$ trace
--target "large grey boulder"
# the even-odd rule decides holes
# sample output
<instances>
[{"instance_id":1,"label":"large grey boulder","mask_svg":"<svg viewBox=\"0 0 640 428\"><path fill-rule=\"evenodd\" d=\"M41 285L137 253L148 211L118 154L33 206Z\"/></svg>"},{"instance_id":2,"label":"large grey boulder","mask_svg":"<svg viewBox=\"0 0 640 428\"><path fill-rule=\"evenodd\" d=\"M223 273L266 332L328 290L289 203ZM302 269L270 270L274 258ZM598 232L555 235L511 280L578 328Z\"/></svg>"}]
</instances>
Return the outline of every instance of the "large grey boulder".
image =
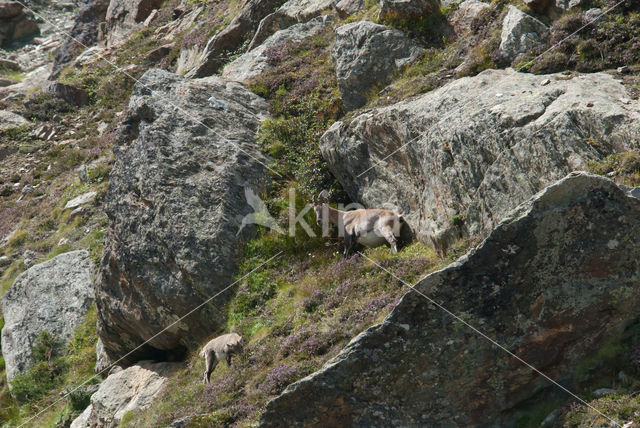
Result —
<instances>
[{"instance_id":1,"label":"large grey boulder","mask_svg":"<svg viewBox=\"0 0 640 428\"><path fill-rule=\"evenodd\" d=\"M22 273L2 299L2 307L5 323L2 333L2 353L5 359L7 377L9 381L19 374L24 374L33 363L32 348L41 332L46 331L56 336L61 343L65 343L72 335L77 326L83 321L85 315L94 299L93 280L93 265L87 251L81 250L62 254L46 262L34 266Z\"/></svg>"},{"instance_id":2,"label":"large grey boulder","mask_svg":"<svg viewBox=\"0 0 640 428\"><path fill-rule=\"evenodd\" d=\"M144 22L154 9L158 9L164 2L163 0L111 0L107 9L105 19L104 37L107 47L123 42L128 35L142 27Z\"/></svg>"},{"instance_id":3,"label":"large grey boulder","mask_svg":"<svg viewBox=\"0 0 640 428\"><path fill-rule=\"evenodd\" d=\"M237 83L214 77L190 80L162 70L153 69L146 72L134 88L127 115L120 129L120 139L105 201L105 208L110 224L96 286L96 298L98 306L98 333L110 358L115 361L166 327L171 328L122 361L126 365L147 357L155 359L181 353L198 346L223 324L225 315L218 309L233 292L224 293L210 304L175 325L179 318L227 287L235 271L235 259L242 244L256 230L249 225L237 236L244 215L254 212L245 199L245 187L259 195L267 184L266 160L257 149L255 138L260 121L268 115L266 102Z\"/></svg>"},{"instance_id":4,"label":"large grey boulder","mask_svg":"<svg viewBox=\"0 0 640 428\"><path fill-rule=\"evenodd\" d=\"M162 390L168 377L183 365L176 363L156 363L149 361L141 361L136 365L110 375L101 383L99 388L91 397L89 407L71 424L71 428L114 428L119 426L119 422L127 412L141 410L151 405L154 399Z\"/></svg>"},{"instance_id":5,"label":"large grey boulder","mask_svg":"<svg viewBox=\"0 0 640 428\"><path fill-rule=\"evenodd\" d=\"M366 93L372 89L388 83L394 74L415 60L421 51L420 47L406 36L402 31L394 29L368 21L360 21L344 25L336 29L335 43L331 53L335 66L340 92L347 111L363 106L367 102Z\"/></svg>"},{"instance_id":6,"label":"large grey boulder","mask_svg":"<svg viewBox=\"0 0 640 428\"><path fill-rule=\"evenodd\" d=\"M442 250L459 231L475 236L486 236L511 209L571 171L585 169L589 160L597 160L617 151L637 149L638 141L630 136L640 135L640 101L625 102L632 98L623 84L608 73L589 74L568 79L561 75L537 76L508 70L487 70L474 77L462 78L413 100L365 112L348 123L336 122L320 140L322 153L330 168L352 199L372 208L390 204L404 214L419 240L430 243Z\"/></svg>"},{"instance_id":7,"label":"large grey boulder","mask_svg":"<svg viewBox=\"0 0 640 428\"><path fill-rule=\"evenodd\" d=\"M543 23L537 19L524 13L516 7L510 5L508 12L503 20L500 47L503 57L508 61L512 61L518 55L526 52L534 48L543 42L548 35L549 31L548 27Z\"/></svg>"},{"instance_id":8,"label":"large grey boulder","mask_svg":"<svg viewBox=\"0 0 640 428\"><path fill-rule=\"evenodd\" d=\"M572 397L463 323L467 323L570 390L577 390L572 381L577 366L636 319L640 296L640 240L629 238L640 234L640 200L626 196L610 179L578 172L549 187L511 213L480 246L448 267L430 275L416 285L415 290L407 293L383 322L370 328L352 340L346 348L319 371L289 386L282 395L268 402L260 427L298 426L517 426L518 419L526 417L528 399L544 397L560 405ZM455 318L430 302L435 302L462 318Z\"/></svg>"},{"instance_id":9,"label":"large grey boulder","mask_svg":"<svg viewBox=\"0 0 640 428\"><path fill-rule=\"evenodd\" d=\"M248 47L248 52L259 46L270 36L279 30L285 29L297 23L304 23L333 9L337 0L288 0L277 10L262 19Z\"/></svg>"},{"instance_id":10,"label":"large grey boulder","mask_svg":"<svg viewBox=\"0 0 640 428\"><path fill-rule=\"evenodd\" d=\"M238 81L245 82L260 75L273 67L268 61L267 52L271 49L276 49L290 43L294 44L299 43L319 33L334 21L332 15L327 15L313 19L307 23L297 24L292 26L284 30L280 30L271 36L258 47L244 54L226 66L222 73L222 77Z\"/></svg>"},{"instance_id":11,"label":"large grey boulder","mask_svg":"<svg viewBox=\"0 0 640 428\"><path fill-rule=\"evenodd\" d=\"M53 68L50 77L52 81L58 77L63 68L89 47L95 46L99 39L99 25L105 21L107 10L109 6L110 0L90 0L83 5L77 13L73 27L56 53Z\"/></svg>"}]
</instances>

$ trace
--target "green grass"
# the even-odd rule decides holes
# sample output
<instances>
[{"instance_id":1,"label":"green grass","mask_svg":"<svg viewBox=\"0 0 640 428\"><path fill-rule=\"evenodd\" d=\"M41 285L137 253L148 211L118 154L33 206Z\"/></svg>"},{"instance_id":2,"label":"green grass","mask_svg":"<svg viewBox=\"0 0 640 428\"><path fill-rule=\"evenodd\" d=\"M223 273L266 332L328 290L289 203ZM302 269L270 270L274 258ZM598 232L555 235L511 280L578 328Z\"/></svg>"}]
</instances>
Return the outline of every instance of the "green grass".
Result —
<instances>
[{"instance_id":1,"label":"green grass","mask_svg":"<svg viewBox=\"0 0 640 428\"><path fill-rule=\"evenodd\" d=\"M618 183L634 187L640 186L640 154L636 151L629 151L631 152L616 153L608 156L600 160L592 161L588 161L588 170L593 173L610 177Z\"/></svg>"},{"instance_id":2,"label":"green grass","mask_svg":"<svg viewBox=\"0 0 640 428\"><path fill-rule=\"evenodd\" d=\"M405 286L365 258L355 257L343 260L339 257L340 243L336 242L327 246L318 240L314 249L309 245L295 252L289 252L242 280L235 296L225 308L228 314L227 331L238 331L247 341L244 355L238 358L231 369L222 364L212 373L212 386L202 386L203 361L196 355L189 358L186 367L171 378L165 393L148 409L129 416L125 427L165 426L179 417L195 414L199 416L188 426L207 426L211 424L234 424L244 426L256 423L266 402L278 394L290 383L320 368L325 361L337 354L352 337L373 324L381 321L406 291ZM393 254L385 247L366 251L366 255L408 281L413 282L440 264L432 249L420 244L414 244L398 254ZM270 233L265 232L257 239L247 244L238 274L239 278L266 260L274 238Z\"/></svg>"}]
</instances>

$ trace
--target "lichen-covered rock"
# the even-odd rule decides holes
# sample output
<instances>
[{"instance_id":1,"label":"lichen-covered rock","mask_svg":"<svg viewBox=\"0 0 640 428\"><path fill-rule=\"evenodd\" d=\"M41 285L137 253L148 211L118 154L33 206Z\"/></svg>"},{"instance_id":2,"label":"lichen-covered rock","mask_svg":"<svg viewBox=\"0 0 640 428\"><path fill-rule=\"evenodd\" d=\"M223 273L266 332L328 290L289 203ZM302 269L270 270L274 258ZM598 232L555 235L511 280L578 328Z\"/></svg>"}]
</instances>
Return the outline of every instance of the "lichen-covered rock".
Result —
<instances>
[{"instance_id":1,"label":"lichen-covered rock","mask_svg":"<svg viewBox=\"0 0 640 428\"><path fill-rule=\"evenodd\" d=\"M7 377L9 381L18 374L23 374L33 363L32 348L41 332L46 331L57 337L60 342L66 342L83 319L94 299L93 280L93 264L90 259L88 252L83 250L64 253L46 262L34 266L20 275L2 299L2 306L5 325L2 331L2 353L5 359Z\"/></svg>"},{"instance_id":2,"label":"lichen-covered rock","mask_svg":"<svg viewBox=\"0 0 640 428\"><path fill-rule=\"evenodd\" d=\"M292 26L284 30L280 30L268 38L266 41L256 48L244 54L225 67L222 74L222 77L238 81L245 82L260 75L273 67L268 63L267 53L269 49L275 49L279 47L283 47L288 43L299 43L319 33L328 25L333 22L333 15L326 15L314 19L306 23L298 24Z\"/></svg>"},{"instance_id":3,"label":"lichen-covered rock","mask_svg":"<svg viewBox=\"0 0 640 428\"><path fill-rule=\"evenodd\" d=\"M120 421L127 412L144 409L150 405L155 397L161 392L168 377L183 365L176 363L154 363L150 361L141 361L136 365L110 375L101 383L99 389L91 396L90 405L71 425L72 428L114 428L118 426Z\"/></svg>"},{"instance_id":4,"label":"lichen-covered rock","mask_svg":"<svg viewBox=\"0 0 640 428\"><path fill-rule=\"evenodd\" d=\"M470 31L472 22L482 12L490 7L488 4L477 0L466 0L459 5L457 9L453 12L449 18L449 22L453 28L454 32L459 35L462 35Z\"/></svg>"},{"instance_id":5,"label":"lichen-covered rock","mask_svg":"<svg viewBox=\"0 0 640 428\"><path fill-rule=\"evenodd\" d=\"M408 292L385 320L362 333L319 371L289 386L282 395L268 403L259 426L516 426L526 401L533 397L558 397L558 404L569 397L543 377L432 303L436 302L547 375L573 390L572 375L578 363L595 352L636 318L640 301L640 240L632 239L640 233L640 201L627 196L609 179L584 173L573 173L520 206L477 248L448 267L430 275L416 285L415 291Z\"/></svg>"},{"instance_id":6,"label":"lichen-covered rock","mask_svg":"<svg viewBox=\"0 0 640 428\"><path fill-rule=\"evenodd\" d=\"M321 151L330 168L352 199L370 207L379 207L387 203L394 205L404 215L419 240L432 243L436 248L444 247L460 228L473 236L486 236L508 212L540 190L574 170L585 169L589 160L595 160L617 151L637 149L638 141L630 136L640 135L640 101L625 102L631 97L624 85L609 74L599 73L570 78L560 75L537 76L508 69L486 71L474 77L463 78L415 99L368 111L354 118L349 125L337 121L320 140ZM453 225L454 218L464 219L464 226Z\"/></svg>"},{"instance_id":7,"label":"lichen-covered rock","mask_svg":"<svg viewBox=\"0 0 640 428\"><path fill-rule=\"evenodd\" d=\"M343 19L347 18L349 16L359 12L365 8L366 4L364 0L341 0L336 3L334 7L339 17Z\"/></svg>"},{"instance_id":8,"label":"lichen-covered rock","mask_svg":"<svg viewBox=\"0 0 640 428\"><path fill-rule=\"evenodd\" d=\"M142 27L144 22L154 9L158 8L165 2L162 0L111 0L107 9L105 19L105 24L104 37L107 47L117 44L125 40L128 35Z\"/></svg>"},{"instance_id":9,"label":"lichen-covered rock","mask_svg":"<svg viewBox=\"0 0 640 428\"><path fill-rule=\"evenodd\" d=\"M110 1L108 0L90 0L79 9L73 27L55 56L54 63L50 78L52 80L56 79L64 67L89 47L91 47L99 40L99 25L104 22Z\"/></svg>"},{"instance_id":10,"label":"lichen-covered rock","mask_svg":"<svg viewBox=\"0 0 640 428\"><path fill-rule=\"evenodd\" d=\"M509 10L503 21L502 28L500 49L504 58L508 61L515 59L518 54L525 53L543 42L548 35L549 29L545 24L533 17L526 14L514 6L509 5Z\"/></svg>"},{"instance_id":11,"label":"lichen-covered rock","mask_svg":"<svg viewBox=\"0 0 640 428\"><path fill-rule=\"evenodd\" d=\"M110 358L115 361L166 327L172 327L123 361L125 365L146 358L157 358L197 347L222 325L224 314L217 309L231 294L227 292L181 322L174 324L177 319L229 285L235 268L234 262L243 241L256 230L248 226L237 236L243 215L254 212L245 199L246 186L259 195L267 184L266 161L254 143L260 121L267 116L267 102L238 84L215 77L190 80L162 70L152 69L145 73L135 87L129 103L128 114L119 131L121 146L116 147L116 156L105 201L105 208L110 224L96 286L96 298L98 306L98 333Z\"/></svg>"},{"instance_id":12,"label":"lichen-covered rock","mask_svg":"<svg viewBox=\"0 0 640 428\"><path fill-rule=\"evenodd\" d=\"M28 122L26 119L19 115L10 111L0 110L0 130L5 130L18 127L27 124Z\"/></svg>"},{"instance_id":13,"label":"lichen-covered rock","mask_svg":"<svg viewBox=\"0 0 640 428\"><path fill-rule=\"evenodd\" d=\"M335 66L340 92L347 111L363 106L366 102L366 93L374 87L388 83L393 74L399 71L417 58L421 49L400 30L394 29L368 21L360 21L344 25L336 29L335 43L331 53Z\"/></svg>"},{"instance_id":14,"label":"lichen-covered rock","mask_svg":"<svg viewBox=\"0 0 640 428\"><path fill-rule=\"evenodd\" d=\"M287 28L297 23L304 23L334 8L337 0L288 0L277 10L262 19L248 47L248 52L259 46L270 36L276 32Z\"/></svg>"}]
</instances>

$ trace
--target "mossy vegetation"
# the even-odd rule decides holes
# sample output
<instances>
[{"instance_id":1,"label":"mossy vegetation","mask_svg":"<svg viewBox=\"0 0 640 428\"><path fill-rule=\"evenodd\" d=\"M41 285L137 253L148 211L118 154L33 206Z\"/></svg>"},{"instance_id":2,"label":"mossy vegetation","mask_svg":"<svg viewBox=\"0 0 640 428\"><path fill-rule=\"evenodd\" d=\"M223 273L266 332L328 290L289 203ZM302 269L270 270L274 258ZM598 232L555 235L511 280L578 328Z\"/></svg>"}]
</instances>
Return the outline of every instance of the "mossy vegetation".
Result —
<instances>
[{"instance_id":1,"label":"mossy vegetation","mask_svg":"<svg viewBox=\"0 0 640 428\"><path fill-rule=\"evenodd\" d=\"M640 186L640 153L634 151L629 152L615 153L597 161L591 161L588 163L589 171L593 173L606 176L612 178L618 183L633 187Z\"/></svg>"},{"instance_id":2,"label":"mossy vegetation","mask_svg":"<svg viewBox=\"0 0 640 428\"><path fill-rule=\"evenodd\" d=\"M269 165L277 173L273 177L276 182L273 190L276 194L292 183L297 183L299 189L306 195L316 194L323 189L335 189L339 187L326 165L321 155L318 142L323 133L342 113L342 104L329 51L332 41L332 31L328 30L299 44L286 44L282 47L266 50L267 61L274 66L273 70L268 71L248 85L251 90L269 101L269 107L272 117L263 122L258 133L258 144L272 157L273 163Z\"/></svg>"}]
</instances>

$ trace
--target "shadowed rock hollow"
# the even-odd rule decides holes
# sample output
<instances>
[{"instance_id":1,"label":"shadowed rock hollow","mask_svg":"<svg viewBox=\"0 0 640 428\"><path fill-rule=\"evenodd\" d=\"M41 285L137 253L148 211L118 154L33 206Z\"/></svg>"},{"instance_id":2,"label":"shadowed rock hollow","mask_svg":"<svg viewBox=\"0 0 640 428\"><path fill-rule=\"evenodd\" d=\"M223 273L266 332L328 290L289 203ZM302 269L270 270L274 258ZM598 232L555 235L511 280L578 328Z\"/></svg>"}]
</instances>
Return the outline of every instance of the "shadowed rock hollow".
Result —
<instances>
[{"instance_id":1,"label":"shadowed rock hollow","mask_svg":"<svg viewBox=\"0 0 640 428\"><path fill-rule=\"evenodd\" d=\"M512 212L481 245L452 265L427 277L416 286L417 290L445 307L553 379L572 389L572 374L577 364L636 318L640 295L635 291L640 285L640 242L636 238L640 232L640 200L627 195L610 180L585 173L574 173L544 190ZM415 292L408 292L384 322L360 334L337 356L325 364L323 369L289 386L282 395L268 404L260 426L515 426L522 404L534 397L559 396L560 403L571 398L533 371L486 340Z\"/></svg>"},{"instance_id":2,"label":"shadowed rock hollow","mask_svg":"<svg viewBox=\"0 0 640 428\"><path fill-rule=\"evenodd\" d=\"M214 77L196 80L188 80L163 70L150 70L140 79L130 100L128 114L120 129L120 141L105 203L110 222L96 289L99 314L98 331L109 356L117 359L174 322L208 298L228 286L235 269L234 259L243 241L255 230L249 226L237 237L241 218L252 211L245 199L244 189L249 186L257 195L267 182L266 170L260 162L266 162L254 144L255 134L259 123L266 113L266 103L240 85ZM123 363L130 364L145 357L168 358L167 352L179 354L198 345L216 329L225 315L213 305L208 305L152 341ZM230 294L224 294L212 303L219 306Z\"/></svg>"}]
</instances>

